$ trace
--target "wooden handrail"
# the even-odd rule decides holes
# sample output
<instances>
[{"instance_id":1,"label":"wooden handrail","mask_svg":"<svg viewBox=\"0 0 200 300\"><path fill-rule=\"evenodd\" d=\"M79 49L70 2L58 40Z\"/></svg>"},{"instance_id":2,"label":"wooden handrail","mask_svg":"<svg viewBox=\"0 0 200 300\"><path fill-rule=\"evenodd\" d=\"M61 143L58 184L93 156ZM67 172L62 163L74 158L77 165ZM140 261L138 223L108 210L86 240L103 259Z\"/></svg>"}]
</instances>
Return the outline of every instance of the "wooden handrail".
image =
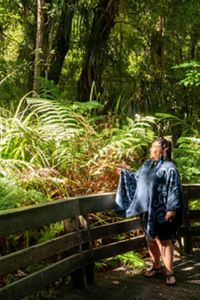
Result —
<instances>
[{"instance_id":1,"label":"wooden handrail","mask_svg":"<svg viewBox=\"0 0 200 300\"><path fill-rule=\"evenodd\" d=\"M60 200L53 203L49 203L40 205L34 205L30 207L26 208L14 209L12 211L0 212L0 236L6 236L20 232L30 229L36 228L62 220L69 218L77 217L79 215L84 215L93 212L102 212L106 210L111 210L114 208L114 204L116 193L104 193L106 194L89 195ZM187 199L191 200L200 198L200 185L196 184L184 184L183 186L184 198L187 203Z\"/></svg>"},{"instance_id":2,"label":"wooden handrail","mask_svg":"<svg viewBox=\"0 0 200 300\"><path fill-rule=\"evenodd\" d=\"M127 219L122 221L103 225L92 228L78 230L58 237L43 243L26 248L0 257L0 276L8 274L37 262L44 260L59 253L63 253L73 248L73 253L57 262L6 286L0 289L0 299L19 299L27 295L45 287L73 271L85 266L99 259L109 257L144 246L145 240L143 235L138 237L110 243L96 248L93 242L97 239L131 231L141 229L140 223L138 219ZM105 193L107 194L89 195L65 199L51 203L45 204L4 212L0 212L0 237L5 237L31 229L33 229L70 218L75 218L80 215L85 215L92 213L114 210L115 193ZM184 238L185 249L190 251L192 237L200 232L199 228L192 225L190 220L200 217L200 210L190 211L188 208L188 200L200 199L200 185L188 185L183 185L184 198L186 210L184 217L184 225L181 230L181 234ZM85 248L79 246L86 243L93 244L93 247Z\"/></svg>"},{"instance_id":3,"label":"wooden handrail","mask_svg":"<svg viewBox=\"0 0 200 300\"><path fill-rule=\"evenodd\" d=\"M5 211L0 212L0 236L6 236L17 233L25 231L25 230L37 228L42 226L66 219L76 217L80 215L84 215L92 212L93 213L108 210L112 210L114 207L115 193L104 193L106 194L92 195L88 195L80 197L65 199L50 203L39 205L34 205L30 207L25 208L13 209L9 211Z\"/></svg>"}]
</instances>

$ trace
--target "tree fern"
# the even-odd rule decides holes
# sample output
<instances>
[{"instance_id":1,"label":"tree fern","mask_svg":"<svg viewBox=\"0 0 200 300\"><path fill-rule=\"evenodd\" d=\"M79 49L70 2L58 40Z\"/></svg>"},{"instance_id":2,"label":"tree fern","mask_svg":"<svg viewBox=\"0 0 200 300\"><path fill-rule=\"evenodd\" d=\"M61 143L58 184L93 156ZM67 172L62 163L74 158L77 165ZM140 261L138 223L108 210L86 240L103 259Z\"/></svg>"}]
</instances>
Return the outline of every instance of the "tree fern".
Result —
<instances>
[{"instance_id":1,"label":"tree fern","mask_svg":"<svg viewBox=\"0 0 200 300\"><path fill-rule=\"evenodd\" d=\"M137 116L135 120L127 118L127 122L124 126L116 128L110 130L110 136L108 136L106 131L106 141L104 135L100 135L102 142L101 148L99 148L95 155L89 162L89 164L94 164L98 165L98 169L102 169L102 164L107 165L111 165L111 161L116 160L120 160L124 158L131 160L136 160L136 165L139 165L146 154L145 152L148 145L153 141L154 137L154 132L152 128L152 124L156 125L155 124L155 119L151 118L147 119Z\"/></svg>"}]
</instances>

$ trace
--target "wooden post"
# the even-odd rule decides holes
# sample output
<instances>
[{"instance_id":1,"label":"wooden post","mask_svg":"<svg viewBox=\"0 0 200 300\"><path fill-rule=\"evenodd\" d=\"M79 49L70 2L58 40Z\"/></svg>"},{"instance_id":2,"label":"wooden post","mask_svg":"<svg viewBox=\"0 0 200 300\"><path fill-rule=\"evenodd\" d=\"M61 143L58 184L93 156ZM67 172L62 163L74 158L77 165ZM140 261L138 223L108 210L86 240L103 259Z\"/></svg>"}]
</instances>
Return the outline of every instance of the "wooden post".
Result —
<instances>
[{"instance_id":1,"label":"wooden post","mask_svg":"<svg viewBox=\"0 0 200 300\"><path fill-rule=\"evenodd\" d=\"M95 282L95 265L94 260L91 260L91 263L73 272L71 275L73 285L77 288L82 288L86 287L86 284L94 284ZM92 242L90 233L90 229L89 220L87 216L86 217L82 216L78 216L75 221L75 218L74 221L74 225L77 233L79 236L79 229L87 229L89 242L82 244L80 240L79 247L79 251L82 252L87 251L85 250L90 250L91 254L91 258L92 256ZM65 223L67 226L66 222Z\"/></svg>"},{"instance_id":2,"label":"wooden post","mask_svg":"<svg viewBox=\"0 0 200 300\"><path fill-rule=\"evenodd\" d=\"M191 253L192 251L192 240L190 218L189 207L188 202L189 200L187 190L185 190L184 193L183 201L184 203L184 212L183 225L185 230L184 239L184 252L187 253Z\"/></svg>"},{"instance_id":3,"label":"wooden post","mask_svg":"<svg viewBox=\"0 0 200 300\"><path fill-rule=\"evenodd\" d=\"M92 260L90 265L85 266L85 272L87 283L92 285L95 284L95 263L93 259ZM91 251L91 255L93 258L93 245L90 232L90 224L88 216L86 216L87 227L88 237L89 243L83 245L83 249L88 249Z\"/></svg>"},{"instance_id":4,"label":"wooden post","mask_svg":"<svg viewBox=\"0 0 200 300\"><path fill-rule=\"evenodd\" d=\"M85 288L86 286L86 277L84 267L80 267L80 268L71 273L71 278L73 287L76 288ZM66 233L69 232L76 231L79 236L79 223L78 218L79 217L75 218L64 220L64 225ZM78 249L77 247L71 250L76 252L78 251L82 252L82 246L80 241Z\"/></svg>"},{"instance_id":5,"label":"wooden post","mask_svg":"<svg viewBox=\"0 0 200 300\"><path fill-rule=\"evenodd\" d=\"M4 237L0 237L0 256L3 255L5 255L6 251L6 238ZM4 286L6 281L6 280L5 276L1 276L0 279L0 288Z\"/></svg>"}]
</instances>

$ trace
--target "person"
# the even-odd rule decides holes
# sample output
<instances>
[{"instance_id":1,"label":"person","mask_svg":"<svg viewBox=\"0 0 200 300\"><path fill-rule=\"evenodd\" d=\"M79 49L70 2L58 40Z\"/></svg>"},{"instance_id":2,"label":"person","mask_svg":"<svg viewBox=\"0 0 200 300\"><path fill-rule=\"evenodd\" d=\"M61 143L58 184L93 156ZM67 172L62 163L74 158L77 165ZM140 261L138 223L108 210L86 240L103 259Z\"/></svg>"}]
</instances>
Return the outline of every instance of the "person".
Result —
<instances>
[{"instance_id":1,"label":"person","mask_svg":"<svg viewBox=\"0 0 200 300\"><path fill-rule=\"evenodd\" d=\"M177 229L181 223L182 209L182 192L179 173L176 166L171 157L172 151L171 142L162 137L160 137L153 142L150 149L150 159L145 161L141 167L134 173L124 169L121 170L118 188L116 196L116 211L123 216L130 217L136 215L140 215L143 224L149 252L152 263L152 269L144 271L144 276L150 278L158 275L161 270L161 258L164 264L166 275L166 284L171 286L176 284L176 280L173 270L174 244L176 240Z\"/></svg>"}]
</instances>

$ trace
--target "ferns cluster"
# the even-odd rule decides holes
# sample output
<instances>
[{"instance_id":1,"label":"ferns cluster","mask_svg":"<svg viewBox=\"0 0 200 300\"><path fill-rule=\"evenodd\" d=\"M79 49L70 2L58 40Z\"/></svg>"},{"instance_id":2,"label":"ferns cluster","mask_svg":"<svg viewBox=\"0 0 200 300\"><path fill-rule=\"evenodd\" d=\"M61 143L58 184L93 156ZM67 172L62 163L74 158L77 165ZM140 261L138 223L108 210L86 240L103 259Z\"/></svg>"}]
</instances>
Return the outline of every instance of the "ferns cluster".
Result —
<instances>
[{"instance_id":1,"label":"ferns cluster","mask_svg":"<svg viewBox=\"0 0 200 300\"><path fill-rule=\"evenodd\" d=\"M14 189L10 187L12 191L18 193L20 199L25 199L18 201L17 195L13 196L5 191L1 196L0 203L0 209L4 209L32 203L37 203L74 195L110 191L114 191L118 180L117 167L121 166L124 162L134 169L141 165L142 161L148 157L148 148L161 128L160 123L165 125L161 127L166 133L170 133L170 128L181 124L181 120L171 115L157 115L156 117L135 115L134 119L126 118L122 119L118 116L110 117L101 115L101 105L94 101L83 103L73 103L63 104L52 99L34 98L23 97L14 115L1 109L0 118L0 156L0 174L3 180L10 178L15 178L16 184ZM175 154L176 158L183 180L187 182L200 182L199 176L200 152L199 131L193 131L182 120L182 125L186 133L185 137L179 138ZM190 137L187 136L188 130L190 130Z\"/></svg>"}]
</instances>

